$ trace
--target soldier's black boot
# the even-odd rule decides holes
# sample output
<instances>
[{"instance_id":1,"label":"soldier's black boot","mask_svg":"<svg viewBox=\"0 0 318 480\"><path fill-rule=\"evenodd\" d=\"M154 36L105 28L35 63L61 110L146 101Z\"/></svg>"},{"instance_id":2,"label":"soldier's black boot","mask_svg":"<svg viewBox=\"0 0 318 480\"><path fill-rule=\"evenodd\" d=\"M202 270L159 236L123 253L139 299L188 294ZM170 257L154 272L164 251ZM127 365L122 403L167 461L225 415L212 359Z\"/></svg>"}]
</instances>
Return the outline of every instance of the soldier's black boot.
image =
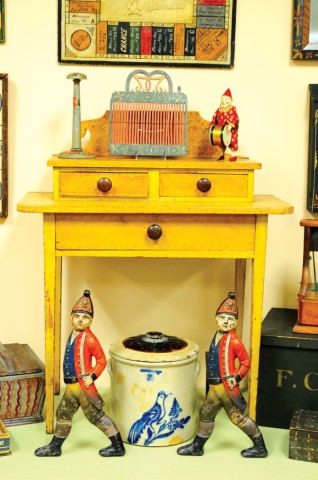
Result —
<instances>
[{"instance_id":1,"label":"soldier's black boot","mask_svg":"<svg viewBox=\"0 0 318 480\"><path fill-rule=\"evenodd\" d=\"M100 450L99 453L101 456L106 457L122 456L125 454L125 450L121 436L119 432L114 435L107 437L111 440L111 445L107 447Z\"/></svg>"},{"instance_id":2,"label":"soldier's black boot","mask_svg":"<svg viewBox=\"0 0 318 480\"><path fill-rule=\"evenodd\" d=\"M263 437L261 433L253 437L250 437L253 442L253 446L249 448L242 451L241 455L246 458L266 458L268 454L264 441Z\"/></svg>"},{"instance_id":3,"label":"soldier's black boot","mask_svg":"<svg viewBox=\"0 0 318 480\"><path fill-rule=\"evenodd\" d=\"M205 453L203 448L205 444L209 437L202 437L198 435L197 434L195 438L194 438L193 442L185 446L183 446L177 449L177 453L180 455L195 456L201 456Z\"/></svg>"},{"instance_id":4,"label":"soldier's black boot","mask_svg":"<svg viewBox=\"0 0 318 480\"><path fill-rule=\"evenodd\" d=\"M36 456L43 457L53 457L60 456L62 452L61 449L62 444L65 440L65 438L60 438L54 435L51 441L48 445L41 447L40 447L34 452Z\"/></svg>"}]
</instances>

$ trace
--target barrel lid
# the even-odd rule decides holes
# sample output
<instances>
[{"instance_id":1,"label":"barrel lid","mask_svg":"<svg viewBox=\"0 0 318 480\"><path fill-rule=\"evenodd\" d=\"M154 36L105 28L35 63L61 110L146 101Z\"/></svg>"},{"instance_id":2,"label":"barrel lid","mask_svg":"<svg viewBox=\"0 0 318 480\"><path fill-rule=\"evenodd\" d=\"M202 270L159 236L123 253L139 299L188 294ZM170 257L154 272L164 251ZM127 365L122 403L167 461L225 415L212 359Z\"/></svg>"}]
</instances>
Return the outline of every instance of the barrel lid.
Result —
<instances>
[{"instance_id":1,"label":"barrel lid","mask_svg":"<svg viewBox=\"0 0 318 480\"><path fill-rule=\"evenodd\" d=\"M178 361L198 355L199 348L196 344L188 340L168 335L156 331L152 331L145 334L129 337L122 341L114 343L110 346L110 354L121 358L129 360L153 362Z\"/></svg>"}]
</instances>

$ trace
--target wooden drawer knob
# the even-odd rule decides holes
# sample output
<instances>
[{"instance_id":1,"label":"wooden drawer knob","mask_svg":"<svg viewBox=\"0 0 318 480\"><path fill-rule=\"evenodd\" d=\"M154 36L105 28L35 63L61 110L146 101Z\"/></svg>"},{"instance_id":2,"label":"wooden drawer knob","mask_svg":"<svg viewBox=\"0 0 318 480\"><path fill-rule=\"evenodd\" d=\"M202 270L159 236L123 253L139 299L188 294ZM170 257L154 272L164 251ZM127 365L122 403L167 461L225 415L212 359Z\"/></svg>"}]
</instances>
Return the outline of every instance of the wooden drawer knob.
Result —
<instances>
[{"instance_id":1,"label":"wooden drawer knob","mask_svg":"<svg viewBox=\"0 0 318 480\"><path fill-rule=\"evenodd\" d=\"M155 224L148 226L147 233L148 237L153 240L157 240L161 237L162 233L162 230L160 226L156 224Z\"/></svg>"},{"instance_id":2,"label":"wooden drawer knob","mask_svg":"<svg viewBox=\"0 0 318 480\"><path fill-rule=\"evenodd\" d=\"M197 186L198 190L204 193L208 192L211 188L212 185L211 184L210 180L206 178L202 178L197 181Z\"/></svg>"},{"instance_id":3,"label":"wooden drawer knob","mask_svg":"<svg viewBox=\"0 0 318 480\"><path fill-rule=\"evenodd\" d=\"M102 178L98 180L97 185L98 190L104 193L106 193L110 191L112 187L112 181L108 178Z\"/></svg>"}]
</instances>

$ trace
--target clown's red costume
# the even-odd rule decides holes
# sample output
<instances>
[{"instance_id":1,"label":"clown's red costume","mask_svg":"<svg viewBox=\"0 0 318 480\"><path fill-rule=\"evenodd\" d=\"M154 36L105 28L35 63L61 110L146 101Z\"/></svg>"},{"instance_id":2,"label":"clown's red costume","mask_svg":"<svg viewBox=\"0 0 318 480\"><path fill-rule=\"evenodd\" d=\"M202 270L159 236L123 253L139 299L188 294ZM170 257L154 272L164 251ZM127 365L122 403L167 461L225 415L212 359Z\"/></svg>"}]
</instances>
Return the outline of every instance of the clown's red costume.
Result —
<instances>
[{"instance_id":1,"label":"clown's red costume","mask_svg":"<svg viewBox=\"0 0 318 480\"><path fill-rule=\"evenodd\" d=\"M238 150L238 138L239 118L235 106L231 106L232 100L232 95L230 89L227 89L223 94L219 108L215 112L209 125L210 126L217 125L222 127L226 125L231 125L231 140L229 146L230 149L235 152ZM232 157L233 160L236 160L236 157Z\"/></svg>"}]
</instances>

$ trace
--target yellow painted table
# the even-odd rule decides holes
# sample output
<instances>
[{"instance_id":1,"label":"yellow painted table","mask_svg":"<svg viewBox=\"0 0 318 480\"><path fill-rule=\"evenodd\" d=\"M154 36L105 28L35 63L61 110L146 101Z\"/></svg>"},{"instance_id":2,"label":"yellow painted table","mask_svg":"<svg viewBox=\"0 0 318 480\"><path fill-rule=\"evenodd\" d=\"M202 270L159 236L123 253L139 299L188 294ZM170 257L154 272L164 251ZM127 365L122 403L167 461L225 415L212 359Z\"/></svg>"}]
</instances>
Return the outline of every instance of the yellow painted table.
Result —
<instances>
[{"instance_id":1,"label":"yellow painted table","mask_svg":"<svg viewBox=\"0 0 318 480\"><path fill-rule=\"evenodd\" d=\"M158 159L133 159L97 157L93 160L62 160L54 156L47 164L53 168L54 193L29 193L17 204L20 212L44 214L44 257L45 279L46 420L47 432L53 432L53 413L54 393L59 392L60 360L60 331L61 269L63 256L213 258L236 258L236 291L242 305L244 275L247 258L252 260L251 311L251 367L249 379L249 414L255 418L265 262L268 214L292 214L292 206L272 196L254 195L254 170L262 167L259 163L241 159L236 162L217 162L210 158Z\"/></svg>"}]
</instances>

